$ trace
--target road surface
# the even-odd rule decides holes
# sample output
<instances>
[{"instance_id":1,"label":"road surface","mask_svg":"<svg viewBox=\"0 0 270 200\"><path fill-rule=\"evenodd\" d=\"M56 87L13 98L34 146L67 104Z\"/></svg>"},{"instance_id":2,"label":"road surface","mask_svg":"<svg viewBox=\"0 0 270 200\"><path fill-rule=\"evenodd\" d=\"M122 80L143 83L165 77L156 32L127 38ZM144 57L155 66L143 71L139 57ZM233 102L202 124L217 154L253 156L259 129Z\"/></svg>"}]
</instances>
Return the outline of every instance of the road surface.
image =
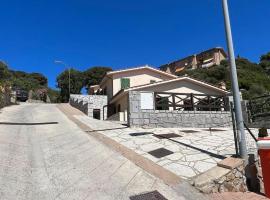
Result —
<instances>
[{"instance_id":1,"label":"road surface","mask_svg":"<svg viewBox=\"0 0 270 200\"><path fill-rule=\"evenodd\" d=\"M165 184L159 179L151 175L137 166L117 152L109 148L94 138L87 134L71 121L54 104L24 104L8 107L0 110L0 200L7 200L81 200L130 199L131 196L156 190L169 200L200 199L205 198L190 186L183 182L176 186L172 187Z\"/></svg>"}]
</instances>

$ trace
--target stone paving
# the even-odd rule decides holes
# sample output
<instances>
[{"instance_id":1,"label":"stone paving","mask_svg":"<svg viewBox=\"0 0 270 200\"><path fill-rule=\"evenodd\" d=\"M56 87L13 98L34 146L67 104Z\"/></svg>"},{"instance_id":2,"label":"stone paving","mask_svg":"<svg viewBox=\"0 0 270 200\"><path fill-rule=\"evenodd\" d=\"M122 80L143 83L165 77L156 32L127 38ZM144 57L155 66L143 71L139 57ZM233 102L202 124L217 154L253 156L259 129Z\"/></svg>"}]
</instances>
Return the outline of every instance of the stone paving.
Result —
<instances>
[{"instance_id":1,"label":"stone paving","mask_svg":"<svg viewBox=\"0 0 270 200\"><path fill-rule=\"evenodd\" d=\"M226 157L235 154L233 131L227 128L216 128L211 130L203 128L156 128L152 129L134 128L130 128L117 122L107 121L101 121L85 116L76 116L76 118L88 126L94 131L104 135L131 149L137 153L153 161L159 165L171 171L181 177L187 179L189 179L204 172L217 165L217 163ZM164 148L172 152L172 154L158 158L148 153L161 148ZM252 138L247 134L248 147L250 152L256 152L256 145ZM165 134L170 134L171 138L166 138Z\"/></svg>"}]
</instances>

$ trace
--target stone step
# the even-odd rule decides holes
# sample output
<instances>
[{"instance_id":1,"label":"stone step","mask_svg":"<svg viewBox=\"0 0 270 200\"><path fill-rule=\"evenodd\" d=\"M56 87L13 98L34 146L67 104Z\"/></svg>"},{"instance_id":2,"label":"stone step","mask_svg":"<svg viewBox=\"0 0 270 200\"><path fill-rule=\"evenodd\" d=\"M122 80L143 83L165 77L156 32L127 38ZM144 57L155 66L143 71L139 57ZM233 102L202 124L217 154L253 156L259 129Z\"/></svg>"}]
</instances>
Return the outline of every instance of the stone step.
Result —
<instances>
[{"instance_id":1,"label":"stone step","mask_svg":"<svg viewBox=\"0 0 270 200\"><path fill-rule=\"evenodd\" d=\"M192 185L193 185L198 188L201 188L210 184L215 180L217 180L229 173L231 170L221 167L217 166L215 167L214 167L204 173L197 176L192 180Z\"/></svg>"}]
</instances>

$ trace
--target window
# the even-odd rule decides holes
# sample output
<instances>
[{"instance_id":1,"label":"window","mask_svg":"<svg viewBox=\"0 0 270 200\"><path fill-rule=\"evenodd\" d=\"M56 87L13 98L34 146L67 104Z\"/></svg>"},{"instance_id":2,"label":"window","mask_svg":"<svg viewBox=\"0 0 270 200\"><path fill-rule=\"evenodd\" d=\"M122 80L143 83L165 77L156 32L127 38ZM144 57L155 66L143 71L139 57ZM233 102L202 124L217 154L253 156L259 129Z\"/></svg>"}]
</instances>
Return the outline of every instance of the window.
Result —
<instances>
[{"instance_id":1,"label":"window","mask_svg":"<svg viewBox=\"0 0 270 200\"><path fill-rule=\"evenodd\" d=\"M128 78L121 78L121 89L126 89L130 87L130 79Z\"/></svg>"},{"instance_id":2,"label":"window","mask_svg":"<svg viewBox=\"0 0 270 200\"><path fill-rule=\"evenodd\" d=\"M152 84L156 82L156 80L150 80L150 84Z\"/></svg>"}]
</instances>

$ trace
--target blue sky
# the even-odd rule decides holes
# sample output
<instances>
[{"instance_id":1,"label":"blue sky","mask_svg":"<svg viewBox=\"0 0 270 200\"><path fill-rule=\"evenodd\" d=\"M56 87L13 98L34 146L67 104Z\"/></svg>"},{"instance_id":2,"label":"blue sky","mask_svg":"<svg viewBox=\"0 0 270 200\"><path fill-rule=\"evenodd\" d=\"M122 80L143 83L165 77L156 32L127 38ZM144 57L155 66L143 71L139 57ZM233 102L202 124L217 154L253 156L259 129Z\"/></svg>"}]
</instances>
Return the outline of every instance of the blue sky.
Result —
<instances>
[{"instance_id":1,"label":"blue sky","mask_svg":"<svg viewBox=\"0 0 270 200\"><path fill-rule=\"evenodd\" d=\"M61 60L78 69L83 70L91 66L109 66L116 69L148 64L156 67L182 57L199 52L205 49L218 46L226 47L221 0L196 0L192 1L184 0L107 0L17 0L11 1L1 0L0 22L1 26L0 39L0 59L8 63L11 68L31 72L41 72L49 78L49 86L54 87L57 74L64 70L64 66L54 65L54 60ZM248 58L256 63L262 53L270 52L270 27L269 23L270 15L270 0L229 0L230 11L233 35L235 46L235 53Z\"/></svg>"}]
</instances>

